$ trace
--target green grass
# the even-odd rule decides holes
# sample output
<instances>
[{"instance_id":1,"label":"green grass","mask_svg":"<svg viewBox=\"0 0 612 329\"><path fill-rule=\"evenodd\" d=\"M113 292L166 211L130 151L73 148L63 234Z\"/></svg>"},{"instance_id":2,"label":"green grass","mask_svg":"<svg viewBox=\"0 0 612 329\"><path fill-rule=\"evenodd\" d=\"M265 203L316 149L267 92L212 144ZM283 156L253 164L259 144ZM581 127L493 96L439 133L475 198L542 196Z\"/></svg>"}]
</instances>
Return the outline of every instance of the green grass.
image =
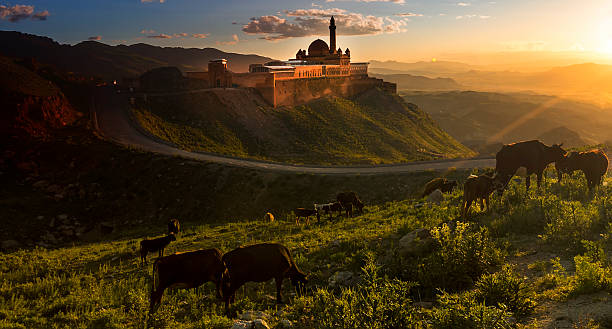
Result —
<instances>
[{"instance_id":1,"label":"green grass","mask_svg":"<svg viewBox=\"0 0 612 329\"><path fill-rule=\"evenodd\" d=\"M439 128L428 115L412 104L405 103L399 96L386 94L378 90L370 90L352 99L338 98L324 98L293 107L272 108L264 103L260 103L255 95L245 90L230 90L223 93L218 91L162 97L149 97L146 102L142 101L133 109L137 122L145 129L159 138L191 151L201 151L233 156L302 164L369 164L392 163L443 158L467 157L473 155L472 151L462 145Z\"/></svg>"},{"instance_id":2,"label":"green grass","mask_svg":"<svg viewBox=\"0 0 612 329\"><path fill-rule=\"evenodd\" d=\"M440 205L417 205L422 201L411 199L388 202L373 202L366 198L365 214L350 219L326 220L307 225L296 225L292 214L278 215L275 222L267 223L258 218L225 217L216 223L198 225L187 221L178 240L170 245L168 252L215 247L228 251L238 246L267 241L281 242L290 248L299 267L310 275L312 291L305 297L294 297L289 282L285 282L286 306L275 305L273 283L249 284L238 292L234 311L261 310L270 315L269 323L276 327L281 319L293 320L299 328L361 327L368 322L372 328L393 328L393 324L409 323L414 327L483 328L494 327L507 328L513 320L528 327L537 325L526 315L539 310L534 305L565 302L578 296L609 289L612 268L608 259L612 244L609 238L608 218L612 188L603 185L595 195L589 195L585 187L581 192L569 193L584 177L571 177L559 185L553 178L554 173L548 172L544 192L524 192L524 185L514 182L501 200L493 197L493 211L486 213L477 212L456 234L445 231L444 227L434 234L440 247L432 254L410 259L399 258L397 248L399 237L417 228L433 228L458 217L462 191L455 191ZM168 291L158 312L151 316L146 313L151 280L151 266L139 266L137 252L139 237L163 234L164 226L135 228L112 241L70 246L54 250L37 249L0 254L0 326L10 328L228 328L233 321L224 317L222 303L215 300L211 283L200 289ZM534 274L525 278L526 268L502 268L502 264L521 264L526 249L535 248L542 253L555 253L567 267L561 271L538 260L527 261ZM339 291L327 287L328 277L340 270L362 274L362 285ZM580 225L589 228L574 234L575 227L558 220L571 215L571 206L581 216ZM528 230L510 223L518 219L518 214L525 215L524 222L541 223ZM431 309L413 303L421 300L436 301ZM453 279L453 285L444 285L440 276ZM519 293L531 302L517 301L513 295ZM546 237L552 232L563 237L559 240ZM572 243L578 239L593 242ZM438 288L448 288L444 294Z\"/></svg>"}]
</instances>

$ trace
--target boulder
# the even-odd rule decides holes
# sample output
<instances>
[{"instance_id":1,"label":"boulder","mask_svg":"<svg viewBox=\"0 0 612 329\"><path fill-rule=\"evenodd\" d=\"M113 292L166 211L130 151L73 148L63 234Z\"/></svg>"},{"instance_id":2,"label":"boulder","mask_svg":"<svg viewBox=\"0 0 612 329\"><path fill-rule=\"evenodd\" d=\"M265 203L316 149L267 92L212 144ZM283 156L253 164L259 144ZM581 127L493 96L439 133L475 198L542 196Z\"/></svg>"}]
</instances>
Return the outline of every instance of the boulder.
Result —
<instances>
[{"instance_id":1,"label":"boulder","mask_svg":"<svg viewBox=\"0 0 612 329\"><path fill-rule=\"evenodd\" d=\"M435 241L431 235L429 230L424 228L420 228L422 229L417 229L403 236L399 241L399 251L402 256L422 256L427 254L431 252L435 247Z\"/></svg>"},{"instance_id":2,"label":"boulder","mask_svg":"<svg viewBox=\"0 0 612 329\"><path fill-rule=\"evenodd\" d=\"M428 202L437 204L438 206L444 199L444 197L442 191L439 189L437 189L428 195L427 200Z\"/></svg>"},{"instance_id":3,"label":"boulder","mask_svg":"<svg viewBox=\"0 0 612 329\"><path fill-rule=\"evenodd\" d=\"M280 322L281 327L286 328L291 328L293 327L293 323L290 320L286 319L282 319Z\"/></svg>"},{"instance_id":4,"label":"boulder","mask_svg":"<svg viewBox=\"0 0 612 329\"><path fill-rule=\"evenodd\" d=\"M266 321L262 319L257 319L253 321L252 322L252 328L255 329L270 329L270 328Z\"/></svg>"},{"instance_id":5,"label":"boulder","mask_svg":"<svg viewBox=\"0 0 612 329\"><path fill-rule=\"evenodd\" d=\"M232 326L231 329L250 329L252 328L252 324L251 321L237 320L236 320Z\"/></svg>"},{"instance_id":6,"label":"boulder","mask_svg":"<svg viewBox=\"0 0 612 329\"><path fill-rule=\"evenodd\" d=\"M340 271L335 273L330 277L328 281L328 285L331 287L350 286L355 284L361 279L353 273L349 271Z\"/></svg>"}]
</instances>

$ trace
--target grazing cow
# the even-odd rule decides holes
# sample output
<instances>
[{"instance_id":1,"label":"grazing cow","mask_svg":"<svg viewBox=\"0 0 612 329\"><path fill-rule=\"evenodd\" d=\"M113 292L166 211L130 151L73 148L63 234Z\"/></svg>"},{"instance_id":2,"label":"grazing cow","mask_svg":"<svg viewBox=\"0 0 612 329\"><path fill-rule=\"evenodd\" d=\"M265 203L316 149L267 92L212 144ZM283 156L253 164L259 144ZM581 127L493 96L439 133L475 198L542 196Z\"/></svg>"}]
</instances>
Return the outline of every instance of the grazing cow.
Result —
<instances>
[{"instance_id":1,"label":"grazing cow","mask_svg":"<svg viewBox=\"0 0 612 329\"><path fill-rule=\"evenodd\" d=\"M244 247L240 247L225 254L222 259L228 270L229 275L225 277L222 286L225 303L226 311L229 311L229 304L234 301L235 291L247 282L263 282L275 279L277 291L276 297L278 303L282 303L281 289L284 278L289 277L292 283L300 293L308 281L306 275L298 269L289 250L285 246L275 243L265 243Z\"/></svg>"},{"instance_id":2,"label":"grazing cow","mask_svg":"<svg viewBox=\"0 0 612 329\"><path fill-rule=\"evenodd\" d=\"M159 257L162 257L164 250L168 245L172 241L176 241L174 234L169 234L169 235L162 237L154 239L145 239L140 242L140 250L141 262L148 263L146 259L148 252L152 252L157 251L159 252Z\"/></svg>"},{"instance_id":3,"label":"grazing cow","mask_svg":"<svg viewBox=\"0 0 612 329\"><path fill-rule=\"evenodd\" d=\"M178 234L180 230L180 224L178 220L179 219L170 219L168 223L168 234Z\"/></svg>"},{"instance_id":4,"label":"grazing cow","mask_svg":"<svg viewBox=\"0 0 612 329\"><path fill-rule=\"evenodd\" d=\"M351 204L351 211L353 207L361 213L363 213L363 209L364 205L359 198L356 193L351 191L352 192L342 192L337 194L337 200L347 212L348 213L349 204Z\"/></svg>"},{"instance_id":5,"label":"grazing cow","mask_svg":"<svg viewBox=\"0 0 612 329\"><path fill-rule=\"evenodd\" d=\"M441 192L445 193L452 192L453 188L457 186L457 182L454 180L448 180L445 178L434 178L425 185L424 190L421 197L427 196L437 189L441 189Z\"/></svg>"},{"instance_id":6,"label":"grazing cow","mask_svg":"<svg viewBox=\"0 0 612 329\"><path fill-rule=\"evenodd\" d=\"M608 158L602 150L597 149L586 152L571 152L562 160L556 163L557 172L560 183L563 173L570 173L580 169L585 175L585 176L589 190L591 190L596 186L600 184L604 175L606 174L608 167Z\"/></svg>"},{"instance_id":7,"label":"grazing cow","mask_svg":"<svg viewBox=\"0 0 612 329\"><path fill-rule=\"evenodd\" d=\"M341 213L343 209L343 208L340 202L334 202L329 205L329 211L333 216L333 212L337 212L339 217L340 215L341 217Z\"/></svg>"},{"instance_id":8,"label":"grazing cow","mask_svg":"<svg viewBox=\"0 0 612 329\"><path fill-rule=\"evenodd\" d=\"M159 258L154 262L153 269L153 286L151 291L150 304L150 313L154 312L155 308L161 301L164 290L168 288L183 288L185 289L196 288L209 281L215 283L216 287L216 295L218 299L222 299L221 292L221 286L222 278L227 275L227 271L222 259L222 252L218 249L214 248L187 252L177 253L164 257ZM157 276L157 283L155 279Z\"/></svg>"},{"instance_id":9,"label":"grazing cow","mask_svg":"<svg viewBox=\"0 0 612 329\"><path fill-rule=\"evenodd\" d=\"M475 201L479 200L481 209L483 209L485 205L487 210L489 209L489 196L496 188L496 182L497 177L493 177L486 175L470 175L464 184L464 197L462 211L462 217L466 219L472 203Z\"/></svg>"},{"instance_id":10,"label":"grazing cow","mask_svg":"<svg viewBox=\"0 0 612 329\"><path fill-rule=\"evenodd\" d=\"M550 163L562 160L566 152L561 148L562 144L555 144L552 146L547 146L537 140L530 141L521 142L505 145L496 155L496 167L495 171L502 183L497 189L499 195L502 195L504 189L516 172L519 167L525 167L527 171L525 182L527 191L530 186L530 175L537 174L537 183L538 189L541 185L542 175L544 170Z\"/></svg>"},{"instance_id":11,"label":"grazing cow","mask_svg":"<svg viewBox=\"0 0 612 329\"><path fill-rule=\"evenodd\" d=\"M299 219L302 217L306 218L306 224L309 224L309 217L315 215L316 215L318 221L319 219L320 221L320 213L315 209L297 208L293 211L296 215L296 224L299 224Z\"/></svg>"},{"instance_id":12,"label":"grazing cow","mask_svg":"<svg viewBox=\"0 0 612 329\"><path fill-rule=\"evenodd\" d=\"M273 222L274 220L274 215L269 212L267 212L264 217L264 221L267 222Z\"/></svg>"}]
</instances>

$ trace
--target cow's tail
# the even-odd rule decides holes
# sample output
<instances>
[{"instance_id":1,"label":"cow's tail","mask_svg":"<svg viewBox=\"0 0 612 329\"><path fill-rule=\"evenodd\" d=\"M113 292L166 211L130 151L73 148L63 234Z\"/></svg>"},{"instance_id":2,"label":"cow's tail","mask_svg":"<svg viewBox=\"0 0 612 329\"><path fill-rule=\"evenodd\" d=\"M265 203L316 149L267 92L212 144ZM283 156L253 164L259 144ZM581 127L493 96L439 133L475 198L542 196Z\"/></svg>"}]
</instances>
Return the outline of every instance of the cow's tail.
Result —
<instances>
[{"instance_id":1,"label":"cow's tail","mask_svg":"<svg viewBox=\"0 0 612 329\"><path fill-rule=\"evenodd\" d=\"M156 277L156 275L158 271L158 263L160 258L158 258L154 261L153 265L152 276L152 288L151 290L152 292L156 290L157 286ZM157 274L157 279L159 279L159 277Z\"/></svg>"}]
</instances>

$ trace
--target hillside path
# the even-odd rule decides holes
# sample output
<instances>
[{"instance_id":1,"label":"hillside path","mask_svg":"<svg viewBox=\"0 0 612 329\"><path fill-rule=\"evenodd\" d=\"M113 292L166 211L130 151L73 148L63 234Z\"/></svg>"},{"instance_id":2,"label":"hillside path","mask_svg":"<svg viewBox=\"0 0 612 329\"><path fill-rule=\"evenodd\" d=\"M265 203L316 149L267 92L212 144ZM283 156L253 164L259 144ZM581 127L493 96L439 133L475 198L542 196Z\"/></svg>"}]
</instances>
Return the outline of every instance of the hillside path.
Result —
<instances>
[{"instance_id":1,"label":"hillside path","mask_svg":"<svg viewBox=\"0 0 612 329\"><path fill-rule=\"evenodd\" d=\"M191 152L180 149L171 144L149 135L139 127L135 126L127 114L128 106L127 96L115 93L111 88L97 88L92 106L92 114L94 118L94 123L98 132L106 138L122 145L137 148L145 151L226 165L254 169L300 173L319 174L383 174L435 170L481 168L495 167L495 159L490 158L476 159L461 159L426 161L399 164L363 166L317 166L282 164L241 158L235 158L200 152Z\"/></svg>"}]
</instances>

